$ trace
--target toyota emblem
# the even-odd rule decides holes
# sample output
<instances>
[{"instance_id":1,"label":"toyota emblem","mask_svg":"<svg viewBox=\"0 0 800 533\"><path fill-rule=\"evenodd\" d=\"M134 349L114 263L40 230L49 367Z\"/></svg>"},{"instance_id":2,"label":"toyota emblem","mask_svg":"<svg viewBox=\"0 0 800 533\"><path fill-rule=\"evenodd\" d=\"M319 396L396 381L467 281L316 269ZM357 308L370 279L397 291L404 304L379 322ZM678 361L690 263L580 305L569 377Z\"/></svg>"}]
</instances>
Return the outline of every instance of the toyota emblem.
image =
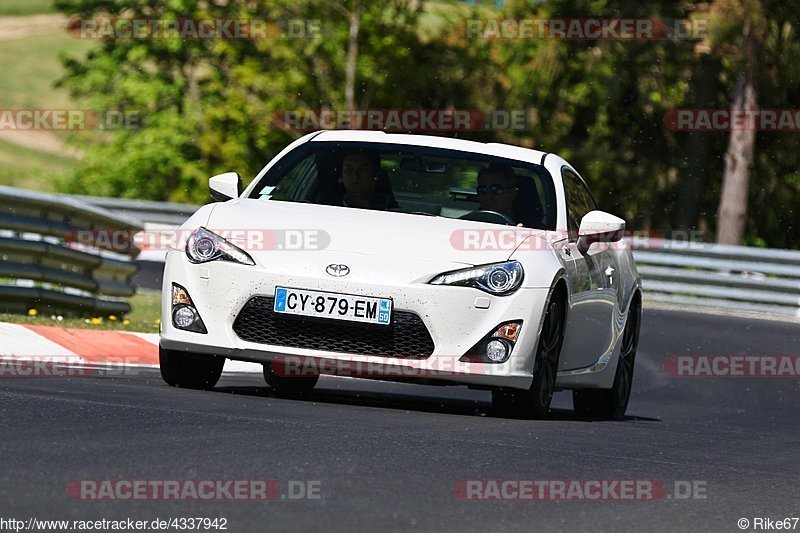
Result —
<instances>
[{"instance_id":1,"label":"toyota emblem","mask_svg":"<svg viewBox=\"0 0 800 533\"><path fill-rule=\"evenodd\" d=\"M330 275L334 277L344 277L350 273L350 269L347 265L341 264L331 264L326 267L326 272Z\"/></svg>"}]
</instances>

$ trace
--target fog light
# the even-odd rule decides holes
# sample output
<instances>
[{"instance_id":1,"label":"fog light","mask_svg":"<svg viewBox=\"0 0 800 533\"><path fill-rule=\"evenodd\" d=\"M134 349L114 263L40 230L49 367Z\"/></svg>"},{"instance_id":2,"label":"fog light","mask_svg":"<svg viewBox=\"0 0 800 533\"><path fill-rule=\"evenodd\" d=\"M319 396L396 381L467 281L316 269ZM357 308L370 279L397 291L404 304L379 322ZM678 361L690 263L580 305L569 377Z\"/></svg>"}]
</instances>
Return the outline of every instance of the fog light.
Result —
<instances>
[{"instance_id":1,"label":"fog light","mask_svg":"<svg viewBox=\"0 0 800 533\"><path fill-rule=\"evenodd\" d=\"M206 334L207 330L186 289L176 283L172 283L172 323L176 328L188 331L199 333Z\"/></svg>"},{"instance_id":2,"label":"fog light","mask_svg":"<svg viewBox=\"0 0 800 533\"><path fill-rule=\"evenodd\" d=\"M173 322L176 327L184 329L187 328L193 324L197 318L197 313L191 307L183 306L176 309L173 314Z\"/></svg>"},{"instance_id":3,"label":"fog light","mask_svg":"<svg viewBox=\"0 0 800 533\"><path fill-rule=\"evenodd\" d=\"M508 356L508 349L505 343L499 340L492 340L486 344L486 356L490 361L495 362L501 362L505 360Z\"/></svg>"},{"instance_id":4,"label":"fog light","mask_svg":"<svg viewBox=\"0 0 800 533\"><path fill-rule=\"evenodd\" d=\"M505 363L510 357L520 333L522 326L522 321L503 323L477 343L464 355L459 358L459 361L475 363Z\"/></svg>"}]
</instances>

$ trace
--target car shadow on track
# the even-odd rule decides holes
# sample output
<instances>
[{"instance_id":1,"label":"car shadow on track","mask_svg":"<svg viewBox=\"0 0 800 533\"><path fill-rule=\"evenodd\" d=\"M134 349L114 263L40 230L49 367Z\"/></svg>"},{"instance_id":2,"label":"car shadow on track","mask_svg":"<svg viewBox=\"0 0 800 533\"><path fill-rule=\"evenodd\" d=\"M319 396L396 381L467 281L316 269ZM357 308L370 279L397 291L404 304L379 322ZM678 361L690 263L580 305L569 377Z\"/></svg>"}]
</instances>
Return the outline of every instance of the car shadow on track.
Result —
<instances>
[{"instance_id":1,"label":"car shadow on track","mask_svg":"<svg viewBox=\"0 0 800 533\"><path fill-rule=\"evenodd\" d=\"M221 387L217 386L214 391L251 396L273 397L280 400L371 407L445 414L454 414L470 416L487 416L491 409L490 403L486 402L457 399L416 396L401 393L349 390L335 390L319 388L307 393L290 395L278 394L270 387L247 387L235 386Z\"/></svg>"},{"instance_id":2,"label":"car shadow on track","mask_svg":"<svg viewBox=\"0 0 800 533\"><path fill-rule=\"evenodd\" d=\"M389 391L346 389L318 387L311 391L300 394L286 395L278 395L270 386L217 386L214 391L240 395L268 397L291 401L359 406L440 414L500 418L509 418L493 411L491 401L473 400L458 398L443 398L439 396L425 396ZM539 421L607 422L578 416L570 409L554 408L548 417ZM638 416L626 416L623 422L660 422L660 419Z\"/></svg>"}]
</instances>

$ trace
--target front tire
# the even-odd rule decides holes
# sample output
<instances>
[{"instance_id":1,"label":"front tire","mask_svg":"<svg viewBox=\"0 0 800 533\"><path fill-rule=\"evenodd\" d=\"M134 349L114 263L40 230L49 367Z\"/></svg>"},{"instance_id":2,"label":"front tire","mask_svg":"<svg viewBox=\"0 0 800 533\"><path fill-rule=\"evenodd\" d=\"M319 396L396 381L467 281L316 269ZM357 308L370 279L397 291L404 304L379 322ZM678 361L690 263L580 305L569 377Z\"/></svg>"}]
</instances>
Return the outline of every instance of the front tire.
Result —
<instances>
[{"instance_id":1,"label":"front tire","mask_svg":"<svg viewBox=\"0 0 800 533\"><path fill-rule=\"evenodd\" d=\"M160 369L163 380L169 385L185 388L206 390L214 387L220 378L224 366L225 358L211 355L205 355L173 350L169 350L159 347L159 355Z\"/></svg>"},{"instance_id":2,"label":"front tire","mask_svg":"<svg viewBox=\"0 0 800 533\"><path fill-rule=\"evenodd\" d=\"M613 385L610 390L573 390L573 405L575 413L584 417L617 420L623 420L628 406L633 380L636 352L638 345L640 322L640 306L637 301L631 307L626 325L623 334L622 345Z\"/></svg>"},{"instance_id":3,"label":"front tire","mask_svg":"<svg viewBox=\"0 0 800 533\"><path fill-rule=\"evenodd\" d=\"M526 390L502 389L494 390L492 394L493 408L502 415L517 417L544 418L549 414L550 406L554 392L559 358L564 336L564 302L558 298L553 298L548 305L536 354L533 382L530 389Z\"/></svg>"}]
</instances>

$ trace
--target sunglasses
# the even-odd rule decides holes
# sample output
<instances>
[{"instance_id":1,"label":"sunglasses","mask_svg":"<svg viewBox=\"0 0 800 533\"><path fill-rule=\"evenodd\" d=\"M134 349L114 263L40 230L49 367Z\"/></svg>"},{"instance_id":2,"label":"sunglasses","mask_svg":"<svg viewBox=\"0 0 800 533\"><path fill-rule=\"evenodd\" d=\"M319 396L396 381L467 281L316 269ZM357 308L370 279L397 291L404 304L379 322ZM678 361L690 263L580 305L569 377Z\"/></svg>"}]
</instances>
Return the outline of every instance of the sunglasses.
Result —
<instances>
[{"instance_id":1,"label":"sunglasses","mask_svg":"<svg viewBox=\"0 0 800 533\"><path fill-rule=\"evenodd\" d=\"M515 189L515 187L509 187L498 184L491 184L487 185L477 185L477 193L481 194L485 193L500 194L506 191Z\"/></svg>"}]
</instances>

